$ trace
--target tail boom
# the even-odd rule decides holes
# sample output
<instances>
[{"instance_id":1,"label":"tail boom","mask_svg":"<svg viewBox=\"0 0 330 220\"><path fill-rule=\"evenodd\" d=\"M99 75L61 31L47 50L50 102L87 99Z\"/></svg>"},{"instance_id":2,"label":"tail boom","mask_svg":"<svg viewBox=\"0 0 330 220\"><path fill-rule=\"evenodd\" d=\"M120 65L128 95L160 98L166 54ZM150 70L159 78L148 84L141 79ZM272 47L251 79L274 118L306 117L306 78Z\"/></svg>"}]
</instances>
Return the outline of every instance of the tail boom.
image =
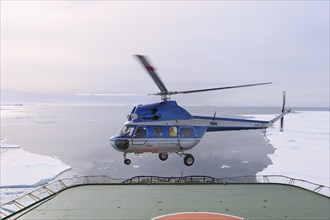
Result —
<instances>
[{"instance_id":1,"label":"tail boom","mask_svg":"<svg viewBox=\"0 0 330 220\"><path fill-rule=\"evenodd\" d=\"M207 126L206 132L225 131L245 130L266 129L274 124L274 123L282 118L292 110L288 109L273 119L269 121L253 120L244 119L232 118L220 118L216 117L198 116L193 116L194 120L199 121L198 125L199 124L202 124L206 126Z\"/></svg>"},{"instance_id":2,"label":"tail boom","mask_svg":"<svg viewBox=\"0 0 330 220\"><path fill-rule=\"evenodd\" d=\"M270 121L269 120L269 124L268 127L272 125L277 121L281 119L287 114L291 112L291 108L289 109L285 109L281 112L283 113L281 114Z\"/></svg>"}]
</instances>

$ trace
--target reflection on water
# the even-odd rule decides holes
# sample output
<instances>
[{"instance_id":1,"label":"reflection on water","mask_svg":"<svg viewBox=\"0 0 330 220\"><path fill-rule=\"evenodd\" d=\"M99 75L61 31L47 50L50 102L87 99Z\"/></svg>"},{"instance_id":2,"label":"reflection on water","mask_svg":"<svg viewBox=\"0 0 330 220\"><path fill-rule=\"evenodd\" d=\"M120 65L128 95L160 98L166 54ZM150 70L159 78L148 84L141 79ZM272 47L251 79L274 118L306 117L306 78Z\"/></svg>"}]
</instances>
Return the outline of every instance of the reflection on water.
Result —
<instances>
[{"instance_id":1,"label":"reflection on water","mask_svg":"<svg viewBox=\"0 0 330 220\"><path fill-rule=\"evenodd\" d=\"M74 106L56 105L43 106L38 105L34 106L11 106L1 107L1 138L6 139L6 142L20 145L23 150L44 155L56 156L73 168L68 175L107 175L111 177L122 178L140 175L175 176L186 175L207 175L215 177L224 177L246 175L254 175L272 163L267 155L274 152L273 147L265 141L261 131L233 131L206 133L202 141L191 152L195 158L194 166L186 167L183 163L183 159L172 153L167 161L160 161L157 154L127 155L133 161L130 166L123 164L123 154L112 149L108 141L111 136L117 134L133 106L88 106L78 105ZM279 113L281 108L245 108L227 107L223 108L217 107L185 107L191 114L213 116L217 110L217 116L234 117L243 114L266 114Z\"/></svg>"}]
</instances>

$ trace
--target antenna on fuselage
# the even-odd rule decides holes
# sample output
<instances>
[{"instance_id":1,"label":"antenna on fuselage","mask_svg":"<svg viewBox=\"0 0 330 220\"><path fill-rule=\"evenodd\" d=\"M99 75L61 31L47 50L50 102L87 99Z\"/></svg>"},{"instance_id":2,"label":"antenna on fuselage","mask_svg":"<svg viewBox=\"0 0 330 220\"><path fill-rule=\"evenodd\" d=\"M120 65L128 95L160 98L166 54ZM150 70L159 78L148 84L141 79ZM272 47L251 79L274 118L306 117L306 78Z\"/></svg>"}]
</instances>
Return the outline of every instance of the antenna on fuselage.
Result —
<instances>
[{"instance_id":1,"label":"antenna on fuselage","mask_svg":"<svg viewBox=\"0 0 330 220\"><path fill-rule=\"evenodd\" d=\"M217 112L216 110L213 117L213 120L215 120L215 119Z\"/></svg>"}]
</instances>

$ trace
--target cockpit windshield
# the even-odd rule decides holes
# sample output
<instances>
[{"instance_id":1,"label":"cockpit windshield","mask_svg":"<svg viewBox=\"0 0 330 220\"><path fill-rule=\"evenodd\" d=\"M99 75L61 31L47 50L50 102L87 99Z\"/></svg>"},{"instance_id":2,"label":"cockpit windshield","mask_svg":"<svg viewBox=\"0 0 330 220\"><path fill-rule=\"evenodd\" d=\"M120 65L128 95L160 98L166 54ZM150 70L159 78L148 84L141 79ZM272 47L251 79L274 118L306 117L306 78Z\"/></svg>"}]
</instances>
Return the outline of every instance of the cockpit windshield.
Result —
<instances>
[{"instance_id":1,"label":"cockpit windshield","mask_svg":"<svg viewBox=\"0 0 330 220\"><path fill-rule=\"evenodd\" d=\"M124 125L121 131L120 130L120 135L126 137L131 137L133 133L134 129L134 126L130 126Z\"/></svg>"}]
</instances>

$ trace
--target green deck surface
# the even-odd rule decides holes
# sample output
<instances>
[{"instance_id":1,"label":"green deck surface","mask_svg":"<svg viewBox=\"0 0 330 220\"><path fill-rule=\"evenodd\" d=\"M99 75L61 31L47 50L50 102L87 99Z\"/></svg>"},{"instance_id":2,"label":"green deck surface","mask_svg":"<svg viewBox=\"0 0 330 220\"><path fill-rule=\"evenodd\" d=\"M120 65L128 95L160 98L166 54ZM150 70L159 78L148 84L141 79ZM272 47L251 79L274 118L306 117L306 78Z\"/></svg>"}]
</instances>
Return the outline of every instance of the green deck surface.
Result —
<instances>
[{"instance_id":1,"label":"green deck surface","mask_svg":"<svg viewBox=\"0 0 330 220\"><path fill-rule=\"evenodd\" d=\"M150 219L157 216L173 213L182 212L212 212L238 216L249 220L256 219L312 219L316 220L321 219L329 219L330 207L330 198L294 186L275 184L229 184L225 185L221 184L171 184L131 185L88 185L70 188L59 193L50 199L47 199L22 212L18 213L9 219L128 219Z\"/></svg>"}]
</instances>

